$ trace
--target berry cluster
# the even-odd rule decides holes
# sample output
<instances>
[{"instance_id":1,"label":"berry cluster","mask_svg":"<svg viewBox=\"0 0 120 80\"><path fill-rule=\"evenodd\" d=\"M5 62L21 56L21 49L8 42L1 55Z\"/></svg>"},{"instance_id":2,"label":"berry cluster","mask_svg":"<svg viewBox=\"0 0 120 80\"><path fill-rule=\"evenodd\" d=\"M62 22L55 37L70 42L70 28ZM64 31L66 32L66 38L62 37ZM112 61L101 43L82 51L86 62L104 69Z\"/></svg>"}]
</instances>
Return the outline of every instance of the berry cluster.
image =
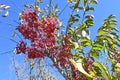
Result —
<instances>
[{"instance_id":1,"label":"berry cluster","mask_svg":"<svg viewBox=\"0 0 120 80\"><path fill-rule=\"evenodd\" d=\"M94 61L94 60L89 54L86 58L86 62L85 67L86 72L90 72L89 71L92 67L92 65Z\"/></svg>"},{"instance_id":2,"label":"berry cluster","mask_svg":"<svg viewBox=\"0 0 120 80\"><path fill-rule=\"evenodd\" d=\"M28 54L28 58L40 58L44 57L47 53L47 50L53 50L54 47L56 42L55 33L55 31L57 27L57 18L55 17L47 17L41 20L39 20L38 16L36 11L31 10L27 11L22 12L21 18L21 22L17 29L23 36L24 38L29 40L31 43L31 47L29 46L28 48L25 42L24 41L20 41L20 43L18 43L16 48L17 52L17 54L23 53L27 53Z\"/></svg>"},{"instance_id":3,"label":"berry cluster","mask_svg":"<svg viewBox=\"0 0 120 80\"><path fill-rule=\"evenodd\" d=\"M26 52L26 43L22 41L19 42L21 43L18 43L16 48L17 54L24 53Z\"/></svg>"},{"instance_id":4,"label":"berry cluster","mask_svg":"<svg viewBox=\"0 0 120 80\"><path fill-rule=\"evenodd\" d=\"M56 57L57 57L56 60L57 58L57 63L61 64L60 65L60 66L65 67L69 67L70 66L68 58L69 60L70 56L70 47L69 49L70 45L70 40L68 39L71 39L67 36L63 37L63 38L61 47L57 50Z\"/></svg>"},{"instance_id":5,"label":"berry cluster","mask_svg":"<svg viewBox=\"0 0 120 80\"><path fill-rule=\"evenodd\" d=\"M37 58L44 58L45 56L49 57L49 55L51 55L57 60L54 62L54 66L58 67L60 66L64 68L67 68L72 69L72 75L75 80L79 80L81 77L78 70L74 68L74 66L70 64L69 59L70 57L71 59L70 52L70 46L71 42L70 41L70 37L68 36L63 36L60 44L58 45L56 44L57 42L56 38L55 33L58 27L57 22L58 24L58 21L56 17L47 17L40 20L39 21L39 16L38 16L36 11L30 10L26 11L23 11L21 15L21 22L17 29L23 36L25 40L26 39L30 41L30 46L27 46L27 43L23 41L21 41L17 44L16 48L17 54L24 53L24 54L28 54L28 58L32 59ZM84 80L86 80L85 78Z\"/></svg>"}]
</instances>

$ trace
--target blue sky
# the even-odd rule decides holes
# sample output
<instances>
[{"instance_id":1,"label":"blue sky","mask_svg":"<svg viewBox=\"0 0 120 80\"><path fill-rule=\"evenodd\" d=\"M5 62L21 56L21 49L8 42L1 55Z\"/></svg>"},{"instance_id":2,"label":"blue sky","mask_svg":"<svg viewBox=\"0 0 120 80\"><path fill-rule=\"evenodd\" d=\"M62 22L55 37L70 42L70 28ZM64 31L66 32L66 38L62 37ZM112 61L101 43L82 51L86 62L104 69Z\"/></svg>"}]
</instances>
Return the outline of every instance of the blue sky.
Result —
<instances>
[{"instance_id":1,"label":"blue sky","mask_svg":"<svg viewBox=\"0 0 120 80\"><path fill-rule=\"evenodd\" d=\"M8 39L12 36L14 30L17 25L13 20L18 20L18 13L21 12L11 1L13 1L16 5L22 9L21 7L22 7L24 3L26 3L27 0L26 1L24 0L0 0L0 4L4 4L9 5L11 6L10 13L8 17L9 18L1 18L0 16L0 21L7 23L9 23L15 25L11 27L7 25L0 23L0 54L4 52L13 50L16 44L16 43L13 42ZM95 25L92 29L91 27L91 38L95 38L96 32L97 34L97 30L102 24L104 19L111 14L112 14L116 15L118 22L118 27L120 30L119 25L120 27L120 7L119 9L120 5L120 0L98 0L98 5L95 5L95 12L93 12L93 13L95 20ZM14 71L12 67L12 62L11 57L14 56L16 60L17 59L20 63L21 62L23 61L23 57L22 56L24 55L13 55L13 53L8 53L6 54L0 55L0 80L16 80ZM66 4L66 0L60 1L62 0L56 0L54 1L60 5L59 8L62 9L63 9ZM69 15L67 14L69 10L68 8L61 14L60 18L63 19L66 21L66 19L67 19ZM49 0L44 0L45 3L43 4L47 4ZM28 3L32 3L33 0L28 0ZM16 38L14 39L18 40L20 39ZM1 17L1 12L0 15Z\"/></svg>"}]
</instances>

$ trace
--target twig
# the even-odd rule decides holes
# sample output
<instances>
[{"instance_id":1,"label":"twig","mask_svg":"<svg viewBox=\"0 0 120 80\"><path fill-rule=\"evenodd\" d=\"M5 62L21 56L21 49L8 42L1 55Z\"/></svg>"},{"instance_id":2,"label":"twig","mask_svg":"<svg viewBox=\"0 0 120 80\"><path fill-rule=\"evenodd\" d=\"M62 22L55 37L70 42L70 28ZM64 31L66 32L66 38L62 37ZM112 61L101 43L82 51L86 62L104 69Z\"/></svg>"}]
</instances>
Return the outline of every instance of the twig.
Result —
<instances>
[{"instance_id":1,"label":"twig","mask_svg":"<svg viewBox=\"0 0 120 80\"><path fill-rule=\"evenodd\" d=\"M49 9L48 15L49 17L50 13L52 5L52 0L50 0L49 3Z\"/></svg>"},{"instance_id":2,"label":"twig","mask_svg":"<svg viewBox=\"0 0 120 80\"><path fill-rule=\"evenodd\" d=\"M17 8L21 11L23 10L19 8L16 3L10 0L9 0L15 7L16 5L16 9Z\"/></svg>"},{"instance_id":3,"label":"twig","mask_svg":"<svg viewBox=\"0 0 120 80\"><path fill-rule=\"evenodd\" d=\"M0 21L0 23L7 25L11 27L15 27L16 28L15 26L9 23ZM16 34L18 37L19 38L21 39L19 40L23 40L20 35L16 32Z\"/></svg>"},{"instance_id":4,"label":"twig","mask_svg":"<svg viewBox=\"0 0 120 80\"><path fill-rule=\"evenodd\" d=\"M58 18L60 16L67 7L69 4L70 3L67 3L60 13L58 14Z\"/></svg>"},{"instance_id":5,"label":"twig","mask_svg":"<svg viewBox=\"0 0 120 80\"><path fill-rule=\"evenodd\" d=\"M4 22L0 21L0 23L5 24L9 26L17 28L15 26L7 22Z\"/></svg>"},{"instance_id":6,"label":"twig","mask_svg":"<svg viewBox=\"0 0 120 80\"><path fill-rule=\"evenodd\" d=\"M69 18L67 23L66 32L65 30L65 35L67 35L68 29L69 26L68 26L70 22L70 18ZM75 10L76 9L73 9L71 15L72 15Z\"/></svg>"},{"instance_id":7,"label":"twig","mask_svg":"<svg viewBox=\"0 0 120 80\"><path fill-rule=\"evenodd\" d=\"M13 64L15 71L17 78L17 80L21 80L19 78L19 74L15 63L14 56L12 62L13 60Z\"/></svg>"},{"instance_id":8,"label":"twig","mask_svg":"<svg viewBox=\"0 0 120 80\"><path fill-rule=\"evenodd\" d=\"M7 54L13 52L13 50L9 50L11 51L8 51L0 53L0 55L2 55Z\"/></svg>"},{"instance_id":9,"label":"twig","mask_svg":"<svg viewBox=\"0 0 120 80\"><path fill-rule=\"evenodd\" d=\"M82 24L85 18L86 11L84 11L81 22Z\"/></svg>"},{"instance_id":10,"label":"twig","mask_svg":"<svg viewBox=\"0 0 120 80\"><path fill-rule=\"evenodd\" d=\"M30 69L29 76L29 80L32 80L32 74L31 76L33 68L31 68L31 61L30 63Z\"/></svg>"},{"instance_id":11,"label":"twig","mask_svg":"<svg viewBox=\"0 0 120 80\"><path fill-rule=\"evenodd\" d=\"M58 67L56 67L59 73L67 80L68 80L68 78L66 74ZM48 56L52 61L54 64L54 60L53 56L49 55Z\"/></svg>"},{"instance_id":12,"label":"twig","mask_svg":"<svg viewBox=\"0 0 120 80\"><path fill-rule=\"evenodd\" d=\"M19 43L14 40L10 38L6 37L4 37L0 35L0 37L4 38L5 39L9 40L15 43Z\"/></svg>"},{"instance_id":13,"label":"twig","mask_svg":"<svg viewBox=\"0 0 120 80\"><path fill-rule=\"evenodd\" d=\"M9 12L12 12L16 14L17 16L18 14L18 13L10 9Z\"/></svg>"}]
</instances>

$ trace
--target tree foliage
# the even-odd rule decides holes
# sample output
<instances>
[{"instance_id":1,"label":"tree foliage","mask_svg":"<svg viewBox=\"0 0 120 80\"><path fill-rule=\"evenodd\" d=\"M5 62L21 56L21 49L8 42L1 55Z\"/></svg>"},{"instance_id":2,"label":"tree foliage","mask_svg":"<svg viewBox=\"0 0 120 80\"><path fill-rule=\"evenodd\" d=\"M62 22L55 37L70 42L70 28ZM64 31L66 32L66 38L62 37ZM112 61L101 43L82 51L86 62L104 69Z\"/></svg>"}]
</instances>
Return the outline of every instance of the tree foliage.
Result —
<instances>
[{"instance_id":1,"label":"tree foliage","mask_svg":"<svg viewBox=\"0 0 120 80\"><path fill-rule=\"evenodd\" d=\"M19 35L15 33L20 33L22 39L16 44L15 53L16 54L25 54L26 56L27 61L29 61L33 60L34 65L33 63L32 67L33 69L37 69L35 64L36 64L41 60L46 58L50 59L53 64L52 64L57 70L64 78L66 80L115 80L119 80L120 76L120 51L116 49L120 48L119 41L119 36L116 34L120 31L116 28L117 24L116 16L112 14L107 17L103 22L102 26L98 29L96 37L94 40L90 38L90 28L94 28L94 15L92 14L95 10L93 5L97 5L98 1L96 0L68 0L67 6L60 12L59 7L58 5L53 5L54 1L55 0L50 0L50 3L46 8L40 9L40 6L45 2L41 0L36 0L36 3L34 4L25 5L23 11L20 13L19 18L19 23L17 28L16 29L17 31L12 35ZM68 7L72 11L68 17L67 25L64 25L60 19L59 20L60 16L66 7ZM10 6L0 5L0 9L3 8L8 7ZM3 17L7 17L9 13L5 13ZM105 62L101 62L102 59L107 61ZM36 76L33 77L36 80L38 80ZM34 74L38 74L35 71ZM50 80L55 80L51 78ZM33 79L29 78L31 80L33 80ZM65 30L65 32L62 31ZM83 12L82 14L80 13ZM112 65L107 65L110 64Z\"/></svg>"}]
</instances>

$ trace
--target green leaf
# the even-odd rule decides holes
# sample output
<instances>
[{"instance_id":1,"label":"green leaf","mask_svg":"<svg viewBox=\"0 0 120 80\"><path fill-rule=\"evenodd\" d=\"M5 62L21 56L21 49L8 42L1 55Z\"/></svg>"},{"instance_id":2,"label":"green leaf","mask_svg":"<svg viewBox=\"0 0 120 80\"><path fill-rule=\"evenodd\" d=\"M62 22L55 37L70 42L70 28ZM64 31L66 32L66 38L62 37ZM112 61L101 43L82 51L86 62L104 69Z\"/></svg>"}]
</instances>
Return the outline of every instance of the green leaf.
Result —
<instances>
[{"instance_id":1,"label":"green leaf","mask_svg":"<svg viewBox=\"0 0 120 80\"><path fill-rule=\"evenodd\" d=\"M111 22L116 23L118 21L113 19L112 18Z\"/></svg>"},{"instance_id":2,"label":"green leaf","mask_svg":"<svg viewBox=\"0 0 120 80\"><path fill-rule=\"evenodd\" d=\"M70 15L69 23L70 22L74 22L75 18L73 15Z\"/></svg>"},{"instance_id":3,"label":"green leaf","mask_svg":"<svg viewBox=\"0 0 120 80\"><path fill-rule=\"evenodd\" d=\"M17 36L16 35L16 33L15 30L12 36L13 37Z\"/></svg>"},{"instance_id":4,"label":"green leaf","mask_svg":"<svg viewBox=\"0 0 120 80\"><path fill-rule=\"evenodd\" d=\"M99 2L96 0L91 0L90 3L91 4L97 4Z\"/></svg>"},{"instance_id":5,"label":"green leaf","mask_svg":"<svg viewBox=\"0 0 120 80\"><path fill-rule=\"evenodd\" d=\"M117 17L114 16L116 15L110 14L112 15L108 16L108 19L111 20Z\"/></svg>"},{"instance_id":6,"label":"green leaf","mask_svg":"<svg viewBox=\"0 0 120 80\"><path fill-rule=\"evenodd\" d=\"M89 26L94 26L94 21L92 19L88 19L87 21L86 19L86 24Z\"/></svg>"},{"instance_id":7,"label":"green leaf","mask_svg":"<svg viewBox=\"0 0 120 80\"><path fill-rule=\"evenodd\" d=\"M88 19L93 19L95 17L92 15L86 15L85 18Z\"/></svg>"},{"instance_id":8,"label":"green leaf","mask_svg":"<svg viewBox=\"0 0 120 80\"><path fill-rule=\"evenodd\" d=\"M108 24L109 27L113 27L117 25L116 23L112 23Z\"/></svg>"},{"instance_id":9,"label":"green leaf","mask_svg":"<svg viewBox=\"0 0 120 80\"><path fill-rule=\"evenodd\" d=\"M112 35L114 37L119 38L118 34L114 32L111 32L110 35Z\"/></svg>"},{"instance_id":10,"label":"green leaf","mask_svg":"<svg viewBox=\"0 0 120 80\"><path fill-rule=\"evenodd\" d=\"M79 30L83 30L83 29L87 28L87 27L86 23L82 23L78 28Z\"/></svg>"},{"instance_id":11,"label":"green leaf","mask_svg":"<svg viewBox=\"0 0 120 80\"><path fill-rule=\"evenodd\" d=\"M43 2L40 0L36 0L37 3L41 4Z\"/></svg>"},{"instance_id":12,"label":"green leaf","mask_svg":"<svg viewBox=\"0 0 120 80\"><path fill-rule=\"evenodd\" d=\"M94 59L99 60L98 56L99 56L98 52L97 52L94 50L89 52L93 58L96 58Z\"/></svg>"},{"instance_id":13,"label":"green leaf","mask_svg":"<svg viewBox=\"0 0 120 80\"><path fill-rule=\"evenodd\" d=\"M84 31L87 27L86 23L81 23L83 24L79 25L75 31L75 33L80 35L80 37L83 29Z\"/></svg>"},{"instance_id":14,"label":"green leaf","mask_svg":"<svg viewBox=\"0 0 120 80\"><path fill-rule=\"evenodd\" d=\"M69 60L73 65L75 68L76 68L87 77L91 79L94 77L92 76L86 72L82 65L82 59L77 60L76 63L73 59L69 59Z\"/></svg>"},{"instance_id":15,"label":"green leaf","mask_svg":"<svg viewBox=\"0 0 120 80\"><path fill-rule=\"evenodd\" d=\"M82 1L85 7L85 5L86 5L88 0L82 0Z\"/></svg>"},{"instance_id":16,"label":"green leaf","mask_svg":"<svg viewBox=\"0 0 120 80\"><path fill-rule=\"evenodd\" d=\"M74 30L70 27L68 27L68 34L73 34L74 32Z\"/></svg>"},{"instance_id":17,"label":"green leaf","mask_svg":"<svg viewBox=\"0 0 120 80\"><path fill-rule=\"evenodd\" d=\"M4 15L1 16L3 17L7 17L9 14L8 10Z\"/></svg>"},{"instance_id":18,"label":"green leaf","mask_svg":"<svg viewBox=\"0 0 120 80\"><path fill-rule=\"evenodd\" d=\"M101 51L103 49L100 47L95 46L91 49L98 51Z\"/></svg>"},{"instance_id":19,"label":"green leaf","mask_svg":"<svg viewBox=\"0 0 120 80\"><path fill-rule=\"evenodd\" d=\"M79 14L77 14L73 16L80 18L80 15Z\"/></svg>"},{"instance_id":20,"label":"green leaf","mask_svg":"<svg viewBox=\"0 0 120 80\"><path fill-rule=\"evenodd\" d=\"M74 48L75 49L77 49L79 46L77 42L70 41Z\"/></svg>"},{"instance_id":21,"label":"green leaf","mask_svg":"<svg viewBox=\"0 0 120 80\"><path fill-rule=\"evenodd\" d=\"M101 75L106 79L104 80L111 80L110 75L110 74L107 70L104 65L98 62L94 62L93 65L97 67L99 67L97 68L101 71Z\"/></svg>"},{"instance_id":22,"label":"green leaf","mask_svg":"<svg viewBox=\"0 0 120 80\"><path fill-rule=\"evenodd\" d=\"M83 38L79 41L83 44L80 44L84 46L84 47L88 46L92 47L92 41L86 37Z\"/></svg>"},{"instance_id":23,"label":"green leaf","mask_svg":"<svg viewBox=\"0 0 120 80\"><path fill-rule=\"evenodd\" d=\"M85 10L86 11L94 11L94 8L92 7L87 6Z\"/></svg>"},{"instance_id":24,"label":"green leaf","mask_svg":"<svg viewBox=\"0 0 120 80\"><path fill-rule=\"evenodd\" d=\"M108 34L108 32L104 30L100 29L98 31L98 36L102 36L103 35Z\"/></svg>"},{"instance_id":25,"label":"green leaf","mask_svg":"<svg viewBox=\"0 0 120 80\"><path fill-rule=\"evenodd\" d=\"M75 9L78 13L79 10L84 10L84 7L80 6L79 6Z\"/></svg>"},{"instance_id":26,"label":"green leaf","mask_svg":"<svg viewBox=\"0 0 120 80\"><path fill-rule=\"evenodd\" d=\"M30 68L33 69L35 64L36 63L32 62L30 64Z\"/></svg>"},{"instance_id":27,"label":"green leaf","mask_svg":"<svg viewBox=\"0 0 120 80\"><path fill-rule=\"evenodd\" d=\"M74 11L77 7L78 8L80 1L81 0L77 0L75 4Z\"/></svg>"}]
</instances>

